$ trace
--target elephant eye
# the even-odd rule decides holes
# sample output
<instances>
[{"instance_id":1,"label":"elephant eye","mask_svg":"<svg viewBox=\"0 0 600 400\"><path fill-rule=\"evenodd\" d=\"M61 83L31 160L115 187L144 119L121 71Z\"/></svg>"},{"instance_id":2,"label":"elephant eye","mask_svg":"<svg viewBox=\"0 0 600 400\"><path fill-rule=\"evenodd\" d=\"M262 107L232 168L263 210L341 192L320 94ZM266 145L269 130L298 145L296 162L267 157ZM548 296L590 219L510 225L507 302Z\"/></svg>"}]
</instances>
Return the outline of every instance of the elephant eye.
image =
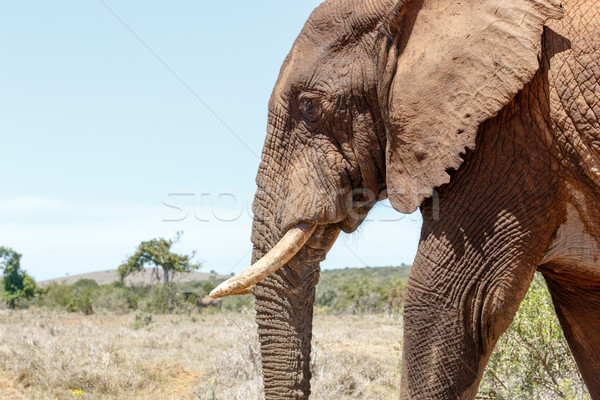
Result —
<instances>
[{"instance_id":1,"label":"elephant eye","mask_svg":"<svg viewBox=\"0 0 600 400\"><path fill-rule=\"evenodd\" d=\"M308 119L312 121L313 120L317 117L317 103L318 103L316 99L309 98L305 98L300 100L300 109L304 116Z\"/></svg>"},{"instance_id":2,"label":"elephant eye","mask_svg":"<svg viewBox=\"0 0 600 400\"><path fill-rule=\"evenodd\" d=\"M301 100L301 110L305 113L309 113L314 110L314 100L310 99L303 99L305 100Z\"/></svg>"}]
</instances>

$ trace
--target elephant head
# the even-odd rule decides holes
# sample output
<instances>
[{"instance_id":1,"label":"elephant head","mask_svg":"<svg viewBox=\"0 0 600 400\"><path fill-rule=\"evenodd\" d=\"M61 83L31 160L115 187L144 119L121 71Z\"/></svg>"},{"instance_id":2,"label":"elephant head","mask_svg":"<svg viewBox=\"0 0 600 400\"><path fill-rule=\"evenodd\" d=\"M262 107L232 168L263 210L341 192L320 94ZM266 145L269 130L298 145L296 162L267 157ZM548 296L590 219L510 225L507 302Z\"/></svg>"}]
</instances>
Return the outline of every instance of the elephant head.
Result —
<instances>
[{"instance_id":1,"label":"elephant head","mask_svg":"<svg viewBox=\"0 0 600 400\"><path fill-rule=\"evenodd\" d=\"M532 78L539 67L540 41L545 21L562 16L561 5L555 0L327 0L311 15L283 64L269 104L267 136L256 181L258 187L253 205L253 267L220 286L211 295L216 297L247 292L251 286L254 295L263 366L266 399L307 399L310 393L310 349L313 303L319 267L340 231L354 232L376 201L388 198L398 212L411 213L433 194L434 189L449 182L451 171L459 168L467 151L474 149L478 130L482 123L497 114Z\"/></svg>"}]
</instances>

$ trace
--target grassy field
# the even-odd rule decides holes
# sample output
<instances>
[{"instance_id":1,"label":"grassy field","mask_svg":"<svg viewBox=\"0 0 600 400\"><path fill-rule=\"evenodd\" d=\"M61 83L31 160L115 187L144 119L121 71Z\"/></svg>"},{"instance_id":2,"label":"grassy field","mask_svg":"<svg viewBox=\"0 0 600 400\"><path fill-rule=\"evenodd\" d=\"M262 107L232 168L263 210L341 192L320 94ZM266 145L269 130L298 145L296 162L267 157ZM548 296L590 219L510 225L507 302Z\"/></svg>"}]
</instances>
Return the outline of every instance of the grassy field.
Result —
<instances>
[{"instance_id":1,"label":"grassy field","mask_svg":"<svg viewBox=\"0 0 600 400\"><path fill-rule=\"evenodd\" d=\"M217 282L193 282L168 285L126 287L120 284L100 285L88 280L82 280L70 285L49 285L39 297L23 304L20 310L0 309L0 399L172 399L243 400L262 399L259 355L251 296L238 296L226 299L220 310L213 308L198 310L195 304L185 300L180 294L190 290L200 295L208 293ZM398 396L402 309L402 303L408 267L349 269L323 272L316 294L312 362L314 399L392 399ZM590 400L561 330L543 279L538 273L509 330L500 339L491 357L480 387L477 399L514 400L547 399Z\"/></svg>"},{"instance_id":2,"label":"grassy field","mask_svg":"<svg viewBox=\"0 0 600 400\"><path fill-rule=\"evenodd\" d=\"M252 315L248 312L209 313L186 315L153 315L151 321L132 313L123 315L99 314L87 316L79 314L32 310L0 311L0 399L206 399L258 399L262 398L258 354L258 345ZM394 350L401 336L401 321L387 316L347 316L318 315L315 319L313 358L313 391L315 399L388 399L397 397L399 352Z\"/></svg>"}]
</instances>

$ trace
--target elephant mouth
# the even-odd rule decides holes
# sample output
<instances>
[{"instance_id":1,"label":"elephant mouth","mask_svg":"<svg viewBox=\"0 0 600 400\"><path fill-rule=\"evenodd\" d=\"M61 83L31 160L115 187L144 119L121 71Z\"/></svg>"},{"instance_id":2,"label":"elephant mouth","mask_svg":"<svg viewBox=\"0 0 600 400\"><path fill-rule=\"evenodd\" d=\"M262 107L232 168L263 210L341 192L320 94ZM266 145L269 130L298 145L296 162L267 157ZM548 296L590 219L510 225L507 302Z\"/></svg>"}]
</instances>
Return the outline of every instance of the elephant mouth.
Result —
<instances>
[{"instance_id":1,"label":"elephant mouth","mask_svg":"<svg viewBox=\"0 0 600 400\"><path fill-rule=\"evenodd\" d=\"M348 211L345 218L336 224L340 229L346 233L351 233L357 230L367 216L370 211L378 201L383 200L385 197L381 195L376 196L371 192L371 196L365 196L362 192L353 197L352 201L348 208Z\"/></svg>"},{"instance_id":2,"label":"elephant mouth","mask_svg":"<svg viewBox=\"0 0 600 400\"><path fill-rule=\"evenodd\" d=\"M346 233L351 233L357 230L362 223L366 217L372 206L370 207L365 207L355 208L344 220L340 221L337 225L340 229Z\"/></svg>"}]
</instances>

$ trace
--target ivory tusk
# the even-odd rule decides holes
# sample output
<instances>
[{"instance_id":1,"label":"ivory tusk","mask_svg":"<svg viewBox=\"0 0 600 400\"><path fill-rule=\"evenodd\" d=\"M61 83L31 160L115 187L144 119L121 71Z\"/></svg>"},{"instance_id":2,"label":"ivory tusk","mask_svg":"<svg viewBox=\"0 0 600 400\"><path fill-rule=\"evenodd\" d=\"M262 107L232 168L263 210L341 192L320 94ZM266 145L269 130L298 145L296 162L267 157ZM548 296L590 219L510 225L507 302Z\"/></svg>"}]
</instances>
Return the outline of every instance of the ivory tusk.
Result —
<instances>
[{"instance_id":1,"label":"ivory tusk","mask_svg":"<svg viewBox=\"0 0 600 400\"><path fill-rule=\"evenodd\" d=\"M222 283L210 293L210 297L219 298L231 295L246 294L250 287L270 276L285 265L303 246L310 237L316 228L316 225L302 222L291 228L277 244L262 258L249 268L237 275Z\"/></svg>"}]
</instances>

